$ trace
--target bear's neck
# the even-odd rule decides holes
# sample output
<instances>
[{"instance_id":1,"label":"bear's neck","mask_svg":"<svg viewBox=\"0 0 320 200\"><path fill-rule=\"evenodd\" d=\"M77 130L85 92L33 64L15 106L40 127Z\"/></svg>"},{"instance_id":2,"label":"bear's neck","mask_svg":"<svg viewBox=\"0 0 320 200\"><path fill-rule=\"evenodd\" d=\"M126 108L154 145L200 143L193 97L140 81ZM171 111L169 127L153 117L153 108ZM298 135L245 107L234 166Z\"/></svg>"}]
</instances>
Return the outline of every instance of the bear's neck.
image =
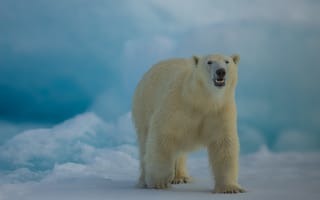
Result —
<instances>
[{"instance_id":1,"label":"bear's neck","mask_svg":"<svg viewBox=\"0 0 320 200\"><path fill-rule=\"evenodd\" d=\"M183 82L182 94L182 98L187 105L188 103L188 107L194 110L198 110L198 111L203 113L210 112L215 112L220 110L233 103L234 103L235 92L234 88L223 88L223 91L219 91L219 89L215 90L212 87L205 78L199 78L199 76L193 72L186 76Z\"/></svg>"}]
</instances>

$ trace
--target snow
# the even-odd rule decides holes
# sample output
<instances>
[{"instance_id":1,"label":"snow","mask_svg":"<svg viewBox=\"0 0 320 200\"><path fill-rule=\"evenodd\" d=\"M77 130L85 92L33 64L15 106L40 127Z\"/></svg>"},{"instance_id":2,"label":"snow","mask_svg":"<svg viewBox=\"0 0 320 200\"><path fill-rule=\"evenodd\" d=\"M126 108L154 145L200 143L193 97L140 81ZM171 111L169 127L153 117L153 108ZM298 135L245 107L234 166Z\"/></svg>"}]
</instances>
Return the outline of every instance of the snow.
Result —
<instances>
[{"instance_id":1,"label":"snow","mask_svg":"<svg viewBox=\"0 0 320 200\"><path fill-rule=\"evenodd\" d=\"M137 160L128 154L105 152L106 154L93 164L89 165L72 163L67 163L55 166L51 173L39 181L33 181L13 183L4 183L0 185L0 200L9 200L22 199L26 200L75 199L79 200L86 199L96 200L101 199L162 199L166 198L171 199L263 199L288 199L292 200L297 199L320 199L320 193L319 189L320 183L320 153L271 153L266 148L262 148L259 152L249 155L241 157L240 174L240 182L242 186L246 188L249 192L242 194L212 194L213 182L209 171L207 159L204 157L191 157L188 162L188 166L190 173L195 179L193 183L182 185L173 185L169 190L156 190L135 188L138 172ZM112 162L113 166L109 166Z\"/></svg>"},{"instance_id":2,"label":"snow","mask_svg":"<svg viewBox=\"0 0 320 200\"><path fill-rule=\"evenodd\" d=\"M131 123L130 112L123 116L113 123L106 123L93 113L84 113L51 128L43 129L33 129L22 132L0 146L0 169L5 170L12 170L24 168L34 171L44 171L53 169L56 164L62 164L68 162L72 162L86 164L96 162L100 155L111 155L115 152L124 152L133 155L137 154L134 146L135 142L135 134Z\"/></svg>"},{"instance_id":3,"label":"snow","mask_svg":"<svg viewBox=\"0 0 320 200\"><path fill-rule=\"evenodd\" d=\"M202 199L285 199L320 199L320 152L282 152L277 153L271 152L263 144L258 152L240 156L240 170L239 183L249 191L243 194L215 194L211 193L214 185L206 156L203 152L192 154L188 162L189 173L195 178L193 183L181 185L174 185L167 190L142 189L135 187L139 171L139 164L135 140L135 136L131 122L130 113L128 113L112 123L106 123L93 113L85 113L63 123L47 129L36 129L25 131L15 136L0 146L0 200L48 200L52 199L81 200L88 199L92 200L105 199ZM247 137L254 137L256 131L252 130Z\"/></svg>"}]
</instances>

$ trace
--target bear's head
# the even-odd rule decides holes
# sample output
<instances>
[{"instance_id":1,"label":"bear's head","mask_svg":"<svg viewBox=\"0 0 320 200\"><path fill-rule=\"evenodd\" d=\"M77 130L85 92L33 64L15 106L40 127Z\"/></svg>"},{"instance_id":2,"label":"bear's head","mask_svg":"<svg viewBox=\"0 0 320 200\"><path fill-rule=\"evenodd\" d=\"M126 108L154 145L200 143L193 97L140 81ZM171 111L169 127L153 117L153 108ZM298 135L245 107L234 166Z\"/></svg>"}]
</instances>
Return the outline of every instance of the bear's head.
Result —
<instances>
[{"instance_id":1,"label":"bear's head","mask_svg":"<svg viewBox=\"0 0 320 200\"><path fill-rule=\"evenodd\" d=\"M233 90L235 88L237 81L238 71L237 73L238 64L240 60L240 56L236 54L237 55L227 56L215 54L202 57L197 56L193 56L193 61L195 65L195 71L198 77L198 78L202 79L205 84L214 90L220 90L229 89Z\"/></svg>"}]
</instances>

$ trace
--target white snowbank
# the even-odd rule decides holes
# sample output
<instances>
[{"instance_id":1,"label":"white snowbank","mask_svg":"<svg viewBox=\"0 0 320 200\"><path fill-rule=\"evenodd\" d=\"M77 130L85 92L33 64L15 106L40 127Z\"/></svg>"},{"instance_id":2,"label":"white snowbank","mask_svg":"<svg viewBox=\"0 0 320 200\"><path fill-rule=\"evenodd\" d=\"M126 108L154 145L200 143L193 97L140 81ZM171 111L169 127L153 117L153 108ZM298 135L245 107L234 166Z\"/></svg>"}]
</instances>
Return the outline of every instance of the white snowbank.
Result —
<instances>
[{"instance_id":1,"label":"white snowbank","mask_svg":"<svg viewBox=\"0 0 320 200\"><path fill-rule=\"evenodd\" d=\"M138 173L138 169L137 160L126 155L119 155L106 152L106 156L94 164L86 165L71 163L55 166L54 170L43 180L36 182L30 182L11 184L4 184L0 185L0 200L33 200L54 199L65 200L75 199L79 200L86 199L94 200L107 199L184 199L188 200L195 199L255 199L268 200L273 199L290 200L313 199L315 200L320 198L319 188L320 182L320 153L288 153L274 154L270 152L264 147L259 152L251 155L241 157L240 183L248 190L248 193L240 194L212 194L213 182L209 171L207 158L191 158L188 163L189 172L195 179L194 183L183 185L174 185L171 189L165 190L159 190L139 189L135 187ZM108 162L111 158L113 162Z\"/></svg>"},{"instance_id":2,"label":"white snowbank","mask_svg":"<svg viewBox=\"0 0 320 200\"><path fill-rule=\"evenodd\" d=\"M96 165L103 165L106 171L115 171L122 165L127 164L135 166L137 164L136 159L132 159L138 156L135 145L135 136L131 122L130 113L126 114L114 123L106 123L93 113L85 113L52 128L48 129L35 129L27 131L17 135L0 147L0 182L10 182L36 180L44 177L52 170L61 176L62 171L66 171L68 167L76 168L80 172L82 168L85 172L89 168L95 168Z\"/></svg>"}]
</instances>

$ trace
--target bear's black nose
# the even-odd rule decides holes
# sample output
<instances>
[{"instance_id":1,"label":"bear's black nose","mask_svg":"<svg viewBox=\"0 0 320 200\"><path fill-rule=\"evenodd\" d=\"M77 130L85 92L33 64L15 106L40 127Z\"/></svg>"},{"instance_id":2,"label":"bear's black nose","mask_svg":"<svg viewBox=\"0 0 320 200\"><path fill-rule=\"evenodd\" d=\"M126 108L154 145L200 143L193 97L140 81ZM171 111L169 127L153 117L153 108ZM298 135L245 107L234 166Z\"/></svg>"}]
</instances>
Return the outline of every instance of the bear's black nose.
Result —
<instances>
[{"instance_id":1,"label":"bear's black nose","mask_svg":"<svg viewBox=\"0 0 320 200\"><path fill-rule=\"evenodd\" d=\"M221 68L217 70L216 71L216 75L220 78L224 78L224 77L226 73L225 69Z\"/></svg>"}]
</instances>

